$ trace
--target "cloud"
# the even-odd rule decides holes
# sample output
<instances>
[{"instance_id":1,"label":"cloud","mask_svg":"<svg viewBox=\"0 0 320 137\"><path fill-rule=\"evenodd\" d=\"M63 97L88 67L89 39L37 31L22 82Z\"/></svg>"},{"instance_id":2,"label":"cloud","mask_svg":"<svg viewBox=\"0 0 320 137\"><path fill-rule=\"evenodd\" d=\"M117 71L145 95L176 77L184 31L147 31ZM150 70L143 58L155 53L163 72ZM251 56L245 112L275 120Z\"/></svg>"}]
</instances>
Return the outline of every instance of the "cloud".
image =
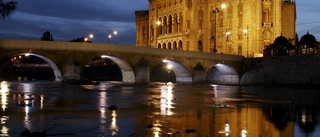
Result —
<instances>
[{"instance_id":1,"label":"cloud","mask_svg":"<svg viewBox=\"0 0 320 137\"><path fill-rule=\"evenodd\" d=\"M88 35L91 33L95 35L94 39L92 41L96 43L107 43L107 34L114 30L117 30L119 34L115 37L119 43L135 45L135 18L134 11L148 8L148 2L144 0L117 0L119 1L111 0L62 0L58 1L50 0L52 1L42 0L19 0L17 10L11 17L1 21L0 31L0 38L29 39L37 40L41 38L43 32L49 31L53 34L53 38L57 41L67 41L84 36Z\"/></svg>"}]
</instances>

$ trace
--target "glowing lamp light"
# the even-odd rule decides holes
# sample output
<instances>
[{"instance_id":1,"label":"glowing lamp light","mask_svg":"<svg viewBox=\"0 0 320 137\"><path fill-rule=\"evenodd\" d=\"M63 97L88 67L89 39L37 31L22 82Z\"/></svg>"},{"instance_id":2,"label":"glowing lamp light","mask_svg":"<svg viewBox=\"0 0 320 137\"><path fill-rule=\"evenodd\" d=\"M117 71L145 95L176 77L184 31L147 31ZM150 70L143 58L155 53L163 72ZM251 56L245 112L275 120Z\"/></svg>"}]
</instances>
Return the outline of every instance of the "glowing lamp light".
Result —
<instances>
[{"instance_id":1,"label":"glowing lamp light","mask_svg":"<svg viewBox=\"0 0 320 137\"><path fill-rule=\"evenodd\" d=\"M170 64L168 64L167 67L168 70L171 70L173 66Z\"/></svg>"},{"instance_id":2,"label":"glowing lamp light","mask_svg":"<svg viewBox=\"0 0 320 137\"><path fill-rule=\"evenodd\" d=\"M224 2L221 6L221 8L225 9L227 6Z\"/></svg>"},{"instance_id":3,"label":"glowing lamp light","mask_svg":"<svg viewBox=\"0 0 320 137\"><path fill-rule=\"evenodd\" d=\"M93 34L89 34L89 38L93 38L95 36Z\"/></svg>"},{"instance_id":4,"label":"glowing lamp light","mask_svg":"<svg viewBox=\"0 0 320 137\"><path fill-rule=\"evenodd\" d=\"M108 58L110 56L105 55L102 55L101 58Z\"/></svg>"},{"instance_id":5,"label":"glowing lamp light","mask_svg":"<svg viewBox=\"0 0 320 137\"><path fill-rule=\"evenodd\" d=\"M161 25L161 22L159 21L156 22L157 25Z\"/></svg>"},{"instance_id":6,"label":"glowing lamp light","mask_svg":"<svg viewBox=\"0 0 320 137\"><path fill-rule=\"evenodd\" d=\"M166 59L165 59L161 62L168 63L170 61Z\"/></svg>"},{"instance_id":7,"label":"glowing lamp light","mask_svg":"<svg viewBox=\"0 0 320 137\"><path fill-rule=\"evenodd\" d=\"M241 137L246 137L247 135L247 131L246 130L242 130L241 133Z\"/></svg>"}]
</instances>

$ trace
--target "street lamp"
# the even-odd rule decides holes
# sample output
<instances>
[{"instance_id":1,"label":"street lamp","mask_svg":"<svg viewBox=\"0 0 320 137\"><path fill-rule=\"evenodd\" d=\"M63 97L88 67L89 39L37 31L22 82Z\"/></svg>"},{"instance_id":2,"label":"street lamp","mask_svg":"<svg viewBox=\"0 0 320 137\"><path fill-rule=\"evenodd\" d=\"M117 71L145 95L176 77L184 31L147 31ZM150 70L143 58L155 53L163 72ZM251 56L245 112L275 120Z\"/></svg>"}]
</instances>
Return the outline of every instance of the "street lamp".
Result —
<instances>
[{"instance_id":1,"label":"street lamp","mask_svg":"<svg viewBox=\"0 0 320 137\"><path fill-rule=\"evenodd\" d=\"M95 36L93 34L89 34L88 37L84 37L84 42L86 42L90 39L89 38L91 39Z\"/></svg>"},{"instance_id":2,"label":"street lamp","mask_svg":"<svg viewBox=\"0 0 320 137\"><path fill-rule=\"evenodd\" d=\"M112 36L110 33L108 36L108 45L110 42L110 40Z\"/></svg>"},{"instance_id":3,"label":"street lamp","mask_svg":"<svg viewBox=\"0 0 320 137\"><path fill-rule=\"evenodd\" d=\"M117 40L116 37L118 33L117 31L113 31L113 33L115 37L115 42L116 40L115 44L117 44Z\"/></svg>"},{"instance_id":4,"label":"street lamp","mask_svg":"<svg viewBox=\"0 0 320 137\"><path fill-rule=\"evenodd\" d=\"M115 37L118 33L117 31L113 31L113 32L108 34L108 45L110 42L111 37L112 39L112 33ZM116 42L115 44L117 44L117 38L116 40L115 38Z\"/></svg>"},{"instance_id":5,"label":"street lamp","mask_svg":"<svg viewBox=\"0 0 320 137\"><path fill-rule=\"evenodd\" d=\"M219 8L217 7L213 10L214 18L214 33L213 31L214 35L213 33L214 36L212 37L214 41L214 47L213 52L216 53L217 53L217 41L216 43L217 39L216 41L217 34L216 36L217 32L216 30L217 26L216 28L217 24L217 16L216 18L217 15L215 14L219 13ZM227 5L224 3L221 5L222 10L223 9L225 9Z\"/></svg>"},{"instance_id":6,"label":"street lamp","mask_svg":"<svg viewBox=\"0 0 320 137\"><path fill-rule=\"evenodd\" d=\"M247 28L243 30L243 31L247 38L247 59L248 57L248 41L249 39L248 34L249 30L248 29L248 25Z\"/></svg>"}]
</instances>

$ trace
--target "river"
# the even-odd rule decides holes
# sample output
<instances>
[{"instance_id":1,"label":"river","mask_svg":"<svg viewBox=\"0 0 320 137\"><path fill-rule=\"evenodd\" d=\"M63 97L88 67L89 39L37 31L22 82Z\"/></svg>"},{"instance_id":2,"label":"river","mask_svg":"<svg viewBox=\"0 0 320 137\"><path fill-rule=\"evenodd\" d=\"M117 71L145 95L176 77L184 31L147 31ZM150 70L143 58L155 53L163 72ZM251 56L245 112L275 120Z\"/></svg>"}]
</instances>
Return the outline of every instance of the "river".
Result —
<instances>
[{"instance_id":1,"label":"river","mask_svg":"<svg viewBox=\"0 0 320 137\"><path fill-rule=\"evenodd\" d=\"M228 137L300 137L304 136L315 137L320 136L319 117L320 96L319 91L313 89L268 87L245 87L204 84L184 84L166 83L132 84L117 82L103 82L99 85L84 88L79 85L59 85L44 81L0 81L1 107L0 115L1 119L0 136L18 137L26 128L31 132L38 132L45 131L48 136L105 137L117 136L122 137L128 136L137 137ZM118 109L112 109L111 105Z\"/></svg>"}]
</instances>

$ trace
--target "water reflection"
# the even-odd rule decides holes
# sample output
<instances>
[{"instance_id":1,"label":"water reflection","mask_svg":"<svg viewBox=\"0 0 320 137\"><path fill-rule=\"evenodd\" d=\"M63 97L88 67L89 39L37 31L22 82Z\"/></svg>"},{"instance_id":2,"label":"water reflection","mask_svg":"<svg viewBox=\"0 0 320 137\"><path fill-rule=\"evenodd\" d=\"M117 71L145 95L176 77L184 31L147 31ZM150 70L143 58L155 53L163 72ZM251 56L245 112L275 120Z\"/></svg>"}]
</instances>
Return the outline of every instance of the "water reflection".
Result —
<instances>
[{"instance_id":1,"label":"water reflection","mask_svg":"<svg viewBox=\"0 0 320 137\"><path fill-rule=\"evenodd\" d=\"M116 135L119 129L117 125L116 120L117 114L115 110L111 112L113 113L111 115L112 119L109 130L111 131L111 135L113 136Z\"/></svg>"},{"instance_id":2,"label":"water reflection","mask_svg":"<svg viewBox=\"0 0 320 137\"><path fill-rule=\"evenodd\" d=\"M9 136L8 131L9 133L9 128L5 127L7 126L2 126L1 130L0 131L0 135L1 137L5 137Z\"/></svg>"},{"instance_id":3,"label":"water reflection","mask_svg":"<svg viewBox=\"0 0 320 137\"><path fill-rule=\"evenodd\" d=\"M5 110L7 107L7 101L8 101L7 97L9 94L9 83L5 81L4 81L0 83L1 101L1 105L2 111L6 111Z\"/></svg>"},{"instance_id":4,"label":"water reflection","mask_svg":"<svg viewBox=\"0 0 320 137\"><path fill-rule=\"evenodd\" d=\"M161 115L173 115L173 112L170 110L175 107L171 106L175 103L172 102L174 99L172 91L173 92L172 88L173 90L173 84L171 83L167 83L166 85L162 85L161 87L161 91L160 104Z\"/></svg>"},{"instance_id":5,"label":"water reflection","mask_svg":"<svg viewBox=\"0 0 320 137\"><path fill-rule=\"evenodd\" d=\"M233 137L250 137L265 136L280 137L303 136L319 136L320 129L318 120L319 116L320 101L319 99L320 95L317 91L285 89L269 88L242 88L229 86L213 85L194 85L165 83L167 84L133 85L129 84L114 86L105 90L90 90L90 91L68 86L49 89L47 85L43 87L36 84L24 83L19 83L1 82L1 110L0 117L1 123L0 128L1 136L15 136L20 132L14 129L48 129L48 132L55 133L75 133L76 136L142 136L149 137L172 136L183 136L188 137L195 136L204 137L208 136L220 137L224 136ZM112 111L106 108L112 104L119 106L119 109ZM85 124L76 124L80 121ZM69 132L72 128L74 132Z\"/></svg>"}]
</instances>

